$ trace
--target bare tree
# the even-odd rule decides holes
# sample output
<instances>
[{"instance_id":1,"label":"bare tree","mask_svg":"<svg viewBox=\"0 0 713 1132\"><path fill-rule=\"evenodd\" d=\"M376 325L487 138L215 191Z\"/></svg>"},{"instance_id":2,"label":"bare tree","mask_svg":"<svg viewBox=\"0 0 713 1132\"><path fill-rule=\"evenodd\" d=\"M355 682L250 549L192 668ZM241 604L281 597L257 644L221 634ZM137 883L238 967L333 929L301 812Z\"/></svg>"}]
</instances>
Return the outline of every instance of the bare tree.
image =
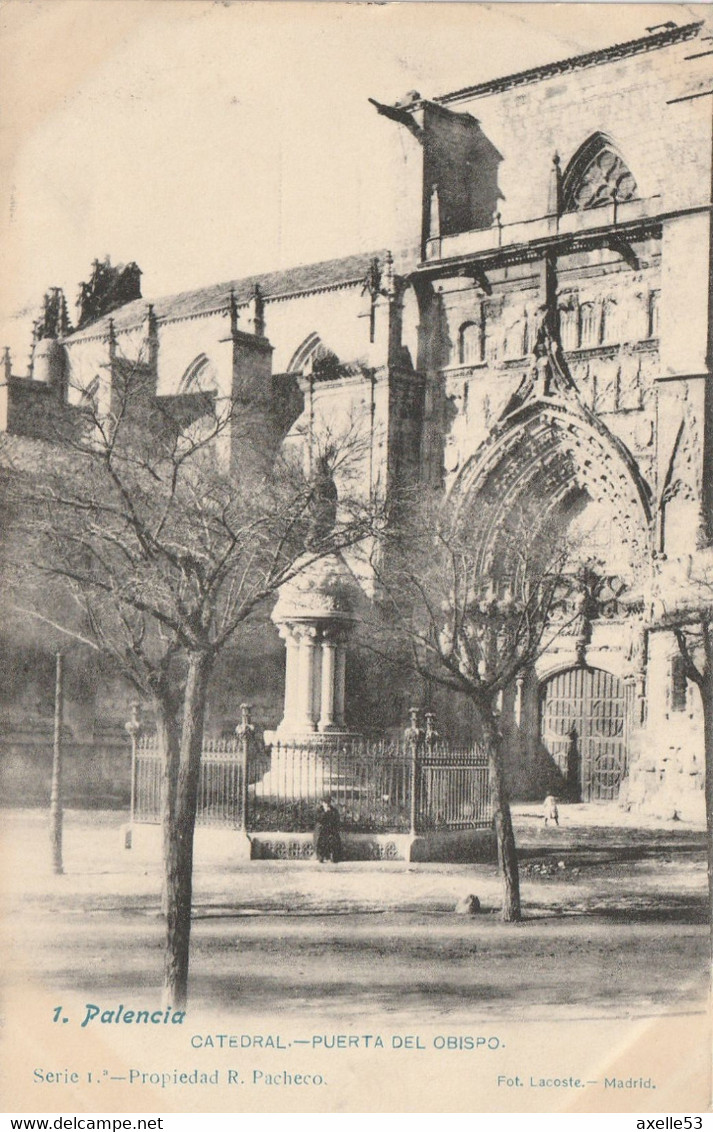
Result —
<instances>
[{"instance_id":1,"label":"bare tree","mask_svg":"<svg viewBox=\"0 0 713 1132\"><path fill-rule=\"evenodd\" d=\"M389 537L380 573L381 603L387 638L404 665L433 683L466 697L471 702L488 752L499 863L503 881L502 919L515 922L521 918L518 862L505 769L506 751L500 716L503 694L512 687L518 675L530 667L564 625L572 579L565 575L571 554L559 528L534 507L514 513L498 528L496 545L487 549L477 518L463 501L436 497L404 509L398 531Z\"/></svg>"},{"instance_id":2,"label":"bare tree","mask_svg":"<svg viewBox=\"0 0 713 1132\"><path fill-rule=\"evenodd\" d=\"M17 528L24 552L7 563L15 567L15 584L25 590L25 606L36 618L103 651L153 707L163 759L163 825L167 930L163 987L167 1003L182 1009L187 997L192 889L193 843L206 702L215 661L240 630L289 579L317 559L358 543L371 529L374 510L357 499L324 500L331 461L347 459L333 442L320 461L319 483L305 475L301 461L282 456L266 413L204 392L176 398L156 397L141 363L117 365L109 394L87 397L76 412L65 417L59 444L42 447L41 459L17 460L10 438L5 438L3 465L11 471Z\"/></svg>"}]
</instances>

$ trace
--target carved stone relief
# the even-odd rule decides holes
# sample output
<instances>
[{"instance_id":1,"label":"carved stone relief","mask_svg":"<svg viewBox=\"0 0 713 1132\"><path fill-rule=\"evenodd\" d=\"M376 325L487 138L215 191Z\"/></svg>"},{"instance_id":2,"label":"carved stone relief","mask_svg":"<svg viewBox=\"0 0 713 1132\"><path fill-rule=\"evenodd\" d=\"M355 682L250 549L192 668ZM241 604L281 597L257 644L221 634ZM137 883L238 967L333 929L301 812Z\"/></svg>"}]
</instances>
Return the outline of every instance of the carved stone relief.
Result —
<instances>
[{"instance_id":1,"label":"carved stone relief","mask_svg":"<svg viewBox=\"0 0 713 1132\"><path fill-rule=\"evenodd\" d=\"M636 410L641 408L643 403L643 393L641 379L641 358L629 351L622 351L620 362L619 393L618 408L624 410Z\"/></svg>"},{"instance_id":2,"label":"carved stone relief","mask_svg":"<svg viewBox=\"0 0 713 1132\"><path fill-rule=\"evenodd\" d=\"M699 423L690 400L686 400L684 414L674 446L662 493L661 505L664 506L677 497L688 502L696 502L701 498L702 490L701 476L702 472L700 456L702 449L700 436Z\"/></svg>"},{"instance_id":3,"label":"carved stone relief","mask_svg":"<svg viewBox=\"0 0 713 1132\"><path fill-rule=\"evenodd\" d=\"M594 371L593 384L594 402L593 407L595 412L602 413L617 411L619 396L619 358L602 358L597 361L596 365L592 367Z\"/></svg>"}]
</instances>

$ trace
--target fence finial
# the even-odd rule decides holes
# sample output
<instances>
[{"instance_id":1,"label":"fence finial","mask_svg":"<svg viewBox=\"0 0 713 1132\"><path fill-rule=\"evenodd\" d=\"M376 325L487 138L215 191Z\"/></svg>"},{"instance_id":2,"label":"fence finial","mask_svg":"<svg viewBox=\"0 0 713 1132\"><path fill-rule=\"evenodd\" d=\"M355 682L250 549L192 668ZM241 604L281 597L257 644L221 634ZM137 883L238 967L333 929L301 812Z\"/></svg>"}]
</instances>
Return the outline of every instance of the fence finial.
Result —
<instances>
[{"instance_id":1,"label":"fence finial","mask_svg":"<svg viewBox=\"0 0 713 1132\"><path fill-rule=\"evenodd\" d=\"M433 748L438 741L440 737L439 733L436 727L436 714L428 711L425 715L426 728L425 733L425 741L428 747Z\"/></svg>"},{"instance_id":2,"label":"fence finial","mask_svg":"<svg viewBox=\"0 0 713 1132\"><path fill-rule=\"evenodd\" d=\"M141 703L137 700L132 700L130 704L130 715L129 719L125 724L125 729L129 735L133 738L138 735L142 725L141 714Z\"/></svg>"},{"instance_id":3,"label":"fence finial","mask_svg":"<svg viewBox=\"0 0 713 1132\"><path fill-rule=\"evenodd\" d=\"M424 734L423 730L419 725L419 709L413 706L409 708L409 724L404 731L404 737L407 743L413 745L417 745L422 741Z\"/></svg>"},{"instance_id":4,"label":"fence finial","mask_svg":"<svg viewBox=\"0 0 713 1132\"><path fill-rule=\"evenodd\" d=\"M255 727L251 721L251 717L252 705L247 703L240 704L241 720L234 731L239 739L249 739L255 734Z\"/></svg>"}]
</instances>

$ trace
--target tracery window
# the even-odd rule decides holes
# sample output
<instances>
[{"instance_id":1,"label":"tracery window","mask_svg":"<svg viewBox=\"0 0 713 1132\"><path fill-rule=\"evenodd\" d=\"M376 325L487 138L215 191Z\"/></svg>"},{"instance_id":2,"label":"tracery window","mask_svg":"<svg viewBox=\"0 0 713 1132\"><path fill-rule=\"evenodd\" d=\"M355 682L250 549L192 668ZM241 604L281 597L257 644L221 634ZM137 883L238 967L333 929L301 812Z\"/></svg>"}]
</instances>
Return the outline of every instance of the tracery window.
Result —
<instances>
[{"instance_id":1,"label":"tracery window","mask_svg":"<svg viewBox=\"0 0 713 1132\"><path fill-rule=\"evenodd\" d=\"M573 159L564 177L563 190L563 208L565 212L579 211L603 206L615 202L620 203L636 198L638 185L623 159L617 152L610 140L601 134L595 134L583 145Z\"/></svg>"},{"instance_id":2,"label":"tracery window","mask_svg":"<svg viewBox=\"0 0 713 1132\"><path fill-rule=\"evenodd\" d=\"M319 350L323 348L322 342L319 336L316 332L312 332L302 343L293 354L287 368L287 372L296 373L304 371L310 361L315 358Z\"/></svg>"},{"instance_id":3,"label":"tracery window","mask_svg":"<svg viewBox=\"0 0 713 1132\"><path fill-rule=\"evenodd\" d=\"M208 357L204 354L200 354L188 367L181 378L177 391L180 394L191 393L201 390L212 390L216 388L216 376L214 368Z\"/></svg>"}]
</instances>

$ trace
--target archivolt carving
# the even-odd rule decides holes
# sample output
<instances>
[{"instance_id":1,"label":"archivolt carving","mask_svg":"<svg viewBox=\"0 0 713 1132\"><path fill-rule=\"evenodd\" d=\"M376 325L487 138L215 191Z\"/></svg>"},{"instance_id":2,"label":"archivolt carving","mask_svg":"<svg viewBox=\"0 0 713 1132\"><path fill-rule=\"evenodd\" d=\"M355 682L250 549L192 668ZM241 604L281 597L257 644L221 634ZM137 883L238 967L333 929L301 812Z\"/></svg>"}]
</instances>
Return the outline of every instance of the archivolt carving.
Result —
<instances>
[{"instance_id":1,"label":"archivolt carving","mask_svg":"<svg viewBox=\"0 0 713 1132\"><path fill-rule=\"evenodd\" d=\"M601 423L567 407L533 402L506 418L466 466L453 489L468 509L469 522L477 524L482 548L482 567L487 570L490 557L498 552L498 532L519 509L531 519L534 504L537 508L539 522L545 525L556 510L584 491L591 500L605 504L619 526L632 574L636 573L648 555L650 534L650 511L648 494L631 457Z\"/></svg>"}]
</instances>

